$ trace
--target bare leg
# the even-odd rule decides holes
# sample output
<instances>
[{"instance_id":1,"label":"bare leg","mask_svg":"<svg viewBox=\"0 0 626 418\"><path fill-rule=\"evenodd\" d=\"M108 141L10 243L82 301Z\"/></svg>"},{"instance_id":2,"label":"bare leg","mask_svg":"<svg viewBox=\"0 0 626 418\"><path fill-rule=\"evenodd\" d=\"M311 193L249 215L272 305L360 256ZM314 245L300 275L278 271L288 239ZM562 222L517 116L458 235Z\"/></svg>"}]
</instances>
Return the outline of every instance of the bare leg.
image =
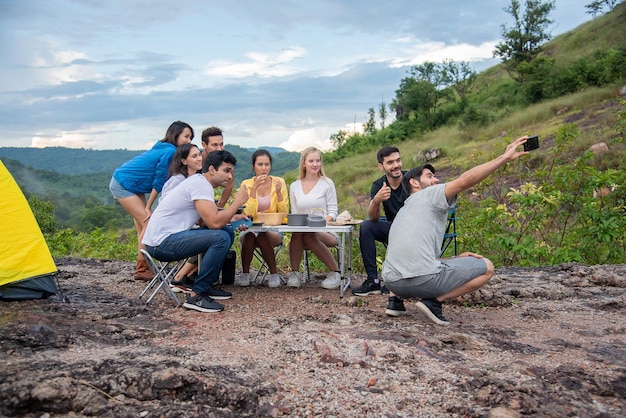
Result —
<instances>
[{"instance_id":1,"label":"bare leg","mask_svg":"<svg viewBox=\"0 0 626 418\"><path fill-rule=\"evenodd\" d=\"M145 249L145 246L141 242L147 222L146 218L147 214L145 207L146 204L145 195L139 194L124 198L118 200L121 205L133 218L134 224L136 229L138 242L138 254L140 249Z\"/></svg>"},{"instance_id":2,"label":"bare leg","mask_svg":"<svg viewBox=\"0 0 626 418\"><path fill-rule=\"evenodd\" d=\"M340 271L336 261L329 248L337 245L338 243L336 238L330 234L326 233L306 233L304 239L304 248L311 250L329 269L331 271Z\"/></svg>"},{"instance_id":3,"label":"bare leg","mask_svg":"<svg viewBox=\"0 0 626 418\"><path fill-rule=\"evenodd\" d=\"M266 232L264 233L260 233L257 237L257 246L260 248L263 258L266 262L268 266L270 274L277 274L276 261L274 251L274 247L279 245L281 242L281 238L279 234L274 232Z\"/></svg>"},{"instance_id":4,"label":"bare leg","mask_svg":"<svg viewBox=\"0 0 626 418\"><path fill-rule=\"evenodd\" d=\"M242 269L243 273L249 273L250 266L253 258L253 254L255 247L257 244L257 238L254 233L249 232L245 234L241 237L241 241L242 249L241 247Z\"/></svg>"},{"instance_id":5,"label":"bare leg","mask_svg":"<svg viewBox=\"0 0 626 418\"><path fill-rule=\"evenodd\" d=\"M175 278L176 281L180 281L183 277L188 276L189 276L196 271L197 271L197 265L196 265L192 263L185 263L185 264L179 271L176 275Z\"/></svg>"},{"instance_id":6,"label":"bare leg","mask_svg":"<svg viewBox=\"0 0 626 418\"><path fill-rule=\"evenodd\" d=\"M300 262L302 258L304 247L303 236L304 238L305 233L293 233L291 239L289 246L289 251L291 267L291 270L296 272L299 271L300 266Z\"/></svg>"}]
</instances>

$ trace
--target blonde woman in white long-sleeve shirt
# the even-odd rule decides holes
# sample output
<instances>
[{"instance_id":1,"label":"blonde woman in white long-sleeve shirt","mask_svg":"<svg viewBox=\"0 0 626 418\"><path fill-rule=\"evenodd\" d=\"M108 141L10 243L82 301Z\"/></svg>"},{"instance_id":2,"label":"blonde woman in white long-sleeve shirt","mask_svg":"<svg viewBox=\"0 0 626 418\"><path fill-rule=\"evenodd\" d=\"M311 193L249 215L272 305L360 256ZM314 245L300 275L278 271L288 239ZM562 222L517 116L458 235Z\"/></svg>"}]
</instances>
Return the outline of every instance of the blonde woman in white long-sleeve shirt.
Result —
<instances>
[{"instance_id":1,"label":"blonde woman in white long-sleeve shirt","mask_svg":"<svg viewBox=\"0 0 626 418\"><path fill-rule=\"evenodd\" d=\"M299 179L290 185L290 193L291 213L308 213L312 209L319 208L323 209L327 221L335 221L338 211L336 189L332 180L324 175L321 151L313 147L309 147L302 152L300 163L300 172ZM291 239L289 250L292 271L289 276L287 285L291 287L301 287L301 276L299 272L299 268L304 249L310 250L329 268L330 272L322 283L322 287L328 289L336 289L342 284L338 265L329 248L338 245L337 236L331 233L323 232L308 232L306 233L293 233Z\"/></svg>"}]
</instances>

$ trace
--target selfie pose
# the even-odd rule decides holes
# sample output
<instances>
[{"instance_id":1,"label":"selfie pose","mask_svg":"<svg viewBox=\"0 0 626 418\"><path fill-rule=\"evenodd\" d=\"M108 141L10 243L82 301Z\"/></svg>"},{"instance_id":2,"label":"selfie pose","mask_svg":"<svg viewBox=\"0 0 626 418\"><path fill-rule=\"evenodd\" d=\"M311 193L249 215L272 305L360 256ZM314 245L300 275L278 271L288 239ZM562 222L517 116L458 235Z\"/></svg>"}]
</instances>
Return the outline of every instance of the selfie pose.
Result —
<instances>
[{"instance_id":1,"label":"selfie pose","mask_svg":"<svg viewBox=\"0 0 626 418\"><path fill-rule=\"evenodd\" d=\"M409 194L390 228L388 248L382 271L382 278L391 293L386 313L392 316L398 316L406 311L401 298L421 298L417 306L431 321L441 325L450 324L443 314L442 302L471 292L483 286L494 275L494 267L491 261L479 254L465 252L453 258L440 259L439 254L445 231L448 213L456 204L457 195L479 183L505 164L529 152L516 150L526 142L528 137L524 136L512 142L501 156L464 172L459 178L441 185L435 175L435 168L429 164L409 170L403 177L403 186Z\"/></svg>"}]
</instances>

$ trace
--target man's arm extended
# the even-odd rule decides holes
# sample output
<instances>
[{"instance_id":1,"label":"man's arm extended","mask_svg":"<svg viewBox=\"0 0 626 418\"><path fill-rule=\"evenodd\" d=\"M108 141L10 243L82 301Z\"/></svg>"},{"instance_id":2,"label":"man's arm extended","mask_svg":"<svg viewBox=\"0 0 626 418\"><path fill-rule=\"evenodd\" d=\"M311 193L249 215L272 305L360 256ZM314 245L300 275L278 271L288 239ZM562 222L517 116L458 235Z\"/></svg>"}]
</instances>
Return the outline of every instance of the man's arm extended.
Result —
<instances>
[{"instance_id":1,"label":"man's arm extended","mask_svg":"<svg viewBox=\"0 0 626 418\"><path fill-rule=\"evenodd\" d=\"M467 170L456 179L445 184L445 194L448 201L459 193L468 189L479 183L505 164L518 158L522 155L528 154L528 152L515 150L527 141L528 136L524 136L517 139L508 145L504 153L496 158L492 160Z\"/></svg>"}]
</instances>

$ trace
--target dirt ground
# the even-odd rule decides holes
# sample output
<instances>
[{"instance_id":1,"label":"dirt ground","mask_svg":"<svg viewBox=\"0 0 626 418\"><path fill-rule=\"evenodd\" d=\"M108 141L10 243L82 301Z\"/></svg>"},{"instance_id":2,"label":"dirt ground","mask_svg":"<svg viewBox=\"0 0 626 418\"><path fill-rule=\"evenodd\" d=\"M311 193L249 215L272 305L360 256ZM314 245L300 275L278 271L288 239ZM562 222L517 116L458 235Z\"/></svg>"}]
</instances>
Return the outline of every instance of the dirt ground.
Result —
<instances>
[{"instance_id":1,"label":"dirt ground","mask_svg":"<svg viewBox=\"0 0 626 418\"><path fill-rule=\"evenodd\" d=\"M0 415L27 417L92 416L115 417L415 417L508 417L527 416L626 417L626 265L592 266L573 264L537 269L499 269L488 286L466 298L443 305L451 326L443 327L428 322L410 300L405 302L409 314L396 318L385 316L386 296L339 297L339 292L321 289L317 277L300 289L223 286L234 293L224 312L213 315L179 308L161 293L147 307L138 297L145 284L130 280L133 264L106 260L61 259L57 261L59 282L68 303L56 296L46 300L0 302L1 365L0 370ZM354 277L353 287L361 283L362 277Z\"/></svg>"}]
</instances>

